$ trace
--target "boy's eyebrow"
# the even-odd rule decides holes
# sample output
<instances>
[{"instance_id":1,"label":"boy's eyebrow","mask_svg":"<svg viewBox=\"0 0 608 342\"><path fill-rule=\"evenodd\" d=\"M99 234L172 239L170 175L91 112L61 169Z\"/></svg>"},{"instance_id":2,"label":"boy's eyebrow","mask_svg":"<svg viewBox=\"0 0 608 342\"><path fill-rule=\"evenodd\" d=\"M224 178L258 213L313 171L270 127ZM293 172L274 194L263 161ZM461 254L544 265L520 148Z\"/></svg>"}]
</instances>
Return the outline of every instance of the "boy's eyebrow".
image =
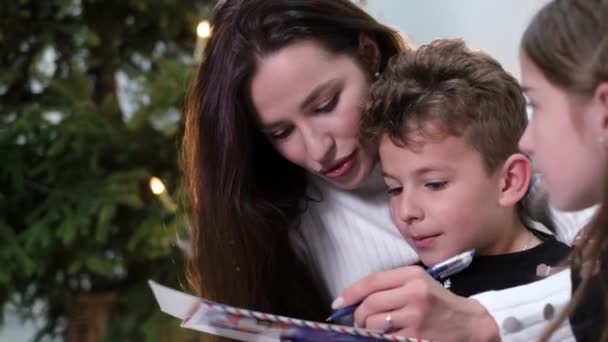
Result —
<instances>
[{"instance_id":1,"label":"boy's eyebrow","mask_svg":"<svg viewBox=\"0 0 608 342\"><path fill-rule=\"evenodd\" d=\"M426 166L416 170L415 173L418 176L431 172L446 169L445 167L442 167L438 165L434 166Z\"/></svg>"},{"instance_id":2,"label":"boy's eyebrow","mask_svg":"<svg viewBox=\"0 0 608 342\"><path fill-rule=\"evenodd\" d=\"M299 107L301 108L299 109L304 109L310 105L316 98L320 96L320 94L328 88L332 87L338 80L334 78L333 78L317 85L306 97L301 103Z\"/></svg>"},{"instance_id":3,"label":"boy's eyebrow","mask_svg":"<svg viewBox=\"0 0 608 342\"><path fill-rule=\"evenodd\" d=\"M449 167L445 167L438 165L435 165L431 166L426 166L418 169L414 171L415 176L420 176L430 172L436 171L440 171L445 170L449 171L453 170ZM398 179L385 171L382 171L382 176L387 178L396 179Z\"/></svg>"}]
</instances>

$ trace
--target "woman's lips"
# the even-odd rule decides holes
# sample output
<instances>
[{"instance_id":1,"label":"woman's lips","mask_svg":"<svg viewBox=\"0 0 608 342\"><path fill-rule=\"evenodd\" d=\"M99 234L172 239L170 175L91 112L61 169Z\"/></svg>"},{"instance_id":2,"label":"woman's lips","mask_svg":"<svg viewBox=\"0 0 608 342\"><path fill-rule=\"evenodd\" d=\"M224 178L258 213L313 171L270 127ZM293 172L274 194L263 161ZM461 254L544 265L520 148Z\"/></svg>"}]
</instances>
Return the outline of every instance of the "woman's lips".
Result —
<instances>
[{"instance_id":1,"label":"woman's lips","mask_svg":"<svg viewBox=\"0 0 608 342\"><path fill-rule=\"evenodd\" d=\"M353 168L354 163L355 151L348 156L339 161L331 167L326 170L322 171L322 174L329 178L338 178L343 176L349 172Z\"/></svg>"}]
</instances>

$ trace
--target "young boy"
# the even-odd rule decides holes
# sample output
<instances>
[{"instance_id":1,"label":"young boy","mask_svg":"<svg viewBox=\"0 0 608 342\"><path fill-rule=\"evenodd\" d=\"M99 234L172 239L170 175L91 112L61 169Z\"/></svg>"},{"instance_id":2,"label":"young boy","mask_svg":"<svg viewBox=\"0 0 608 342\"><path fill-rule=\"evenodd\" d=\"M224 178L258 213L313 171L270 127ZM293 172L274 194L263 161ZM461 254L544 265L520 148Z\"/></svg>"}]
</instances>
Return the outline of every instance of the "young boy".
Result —
<instances>
[{"instance_id":1,"label":"young boy","mask_svg":"<svg viewBox=\"0 0 608 342\"><path fill-rule=\"evenodd\" d=\"M385 181L389 189L392 219L405 239L419 254L422 264L429 266L469 249L475 249L477 255L470 267L444 281L444 286L459 295L468 296L484 291L508 288L538 280L537 269L558 264L568 256L570 248L549 236L528 228L528 223L520 203L527 192L531 175L531 165L527 157L518 152L518 141L525 129L527 121L524 99L516 80L503 70L499 63L484 53L470 50L459 40L437 40L412 52L399 55L392 59L381 77L372 87L371 98L363 120L363 140L372 143L379 143L379 152Z\"/></svg>"}]
</instances>

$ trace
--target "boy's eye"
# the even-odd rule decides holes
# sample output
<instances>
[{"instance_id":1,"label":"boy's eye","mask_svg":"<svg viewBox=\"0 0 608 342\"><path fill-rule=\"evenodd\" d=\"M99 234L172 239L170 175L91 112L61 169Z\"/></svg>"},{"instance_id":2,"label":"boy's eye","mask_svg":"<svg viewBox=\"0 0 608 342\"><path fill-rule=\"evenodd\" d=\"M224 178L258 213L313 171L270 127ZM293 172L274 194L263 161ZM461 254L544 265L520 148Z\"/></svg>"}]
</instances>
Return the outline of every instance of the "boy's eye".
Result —
<instances>
[{"instance_id":1,"label":"boy's eye","mask_svg":"<svg viewBox=\"0 0 608 342\"><path fill-rule=\"evenodd\" d=\"M400 194L402 190L402 187L391 187L393 188L389 188L388 191L389 196L396 196Z\"/></svg>"},{"instance_id":2,"label":"boy's eye","mask_svg":"<svg viewBox=\"0 0 608 342\"><path fill-rule=\"evenodd\" d=\"M273 140L279 140L286 139L292 132L293 131L293 127L288 127L283 129L270 133L270 138Z\"/></svg>"},{"instance_id":3,"label":"boy's eye","mask_svg":"<svg viewBox=\"0 0 608 342\"><path fill-rule=\"evenodd\" d=\"M436 191L444 189L447 186L448 182L446 181L436 181L432 182L427 182L424 186L431 190Z\"/></svg>"},{"instance_id":4,"label":"boy's eye","mask_svg":"<svg viewBox=\"0 0 608 342\"><path fill-rule=\"evenodd\" d=\"M330 99L324 102L313 111L316 113L325 113L330 112L335 109L339 99L339 94L336 94Z\"/></svg>"}]
</instances>

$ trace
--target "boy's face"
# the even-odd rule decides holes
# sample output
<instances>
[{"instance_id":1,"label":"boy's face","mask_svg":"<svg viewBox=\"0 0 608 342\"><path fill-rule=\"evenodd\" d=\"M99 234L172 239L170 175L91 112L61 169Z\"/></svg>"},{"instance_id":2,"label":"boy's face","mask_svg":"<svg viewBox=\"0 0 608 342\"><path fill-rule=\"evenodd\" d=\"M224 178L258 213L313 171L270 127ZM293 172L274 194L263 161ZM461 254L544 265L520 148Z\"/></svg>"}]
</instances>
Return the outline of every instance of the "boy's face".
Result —
<instances>
[{"instance_id":1,"label":"boy's face","mask_svg":"<svg viewBox=\"0 0 608 342\"><path fill-rule=\"evenodd\" d=\"M380 141L380 155L385 181L389 188L392 219L409 244L417 251L423 263L429 266L471 248L482 254L494 254L502 252L496 249L507 244L500 222L508 220L505 209L499 203L501 167L493 174L489 174L484 167L481 155L466 142L465 138L449 136L441 139L426 139L419 134L412 137L421 145L416 144L413 148L396 146L385 134Z\"/></svg>"}]
</instances>

